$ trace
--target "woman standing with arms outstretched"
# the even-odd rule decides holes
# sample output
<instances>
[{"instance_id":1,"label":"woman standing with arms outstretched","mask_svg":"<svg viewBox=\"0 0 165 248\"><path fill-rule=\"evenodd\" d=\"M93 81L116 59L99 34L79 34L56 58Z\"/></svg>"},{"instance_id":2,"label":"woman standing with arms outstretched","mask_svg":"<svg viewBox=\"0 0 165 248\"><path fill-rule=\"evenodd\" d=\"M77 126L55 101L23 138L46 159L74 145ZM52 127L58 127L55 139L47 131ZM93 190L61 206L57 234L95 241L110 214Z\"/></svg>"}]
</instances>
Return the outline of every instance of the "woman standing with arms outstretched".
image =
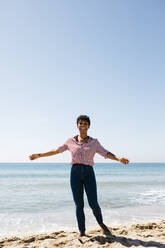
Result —
<instances>
[{"instance_id":1,"label":"woman standing with arms outstretched","mask_svg":"<svg viewBox=\"0 0 165 248\"><path fill-rule=\"evenodd\" d=\"M80 236L85 236L85 224L84 205L84 201L83 194L85 190L89 204L98 223L105 233L109 232L107 226L103 223L103 219L100 207L98 203L97 196L97 189L95 176L93 168L94 163L93 159L96 152L105 158L107 158L118 161L124 164L128 164L129 160L125 158L119 158L107 150L100 144L98 140L91 137L87 135L88 130L90 126L90 119L87 115L82 115L77 118L77 126L80 134L68 139L63 145L59 147L54 151L46 152L48 153L32 154L29 158L32 160L42 157L50 156L58 154L68 150L70 151L72 156L71 167L70 181L73 197L76 207L76 214Z\"/></svg>"}]
</instances>

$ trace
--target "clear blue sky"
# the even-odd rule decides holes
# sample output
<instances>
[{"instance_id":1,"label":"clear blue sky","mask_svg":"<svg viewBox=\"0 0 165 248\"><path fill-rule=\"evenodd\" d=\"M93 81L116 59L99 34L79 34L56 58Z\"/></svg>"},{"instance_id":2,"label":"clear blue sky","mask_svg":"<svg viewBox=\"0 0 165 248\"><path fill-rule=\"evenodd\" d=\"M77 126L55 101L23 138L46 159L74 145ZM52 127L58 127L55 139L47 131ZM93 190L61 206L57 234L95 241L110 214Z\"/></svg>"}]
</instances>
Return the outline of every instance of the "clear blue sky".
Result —
<instances>
[{"instance_id":1,"label":"clear blue sky","mask_svg":"<svg viewBox=\"0 0 165 248\"><path fill-rule=\"evenodd\" d=\"M98 139L104 147L119 156L125 156L133 162L165 162L165 156L165 34L164 30L165 24L165 1L161 0L102 0L68 0L43 0L11 1L5 0L0 2L0 115L1 119L0 132L0 162L29 162L28 157L31 153L45 152L58 147L68 138L77 134L76 121L77 115L86 114L91 117L91 127L89 131L89 135ZM38 162L61 162L70 161L69 151L53 157L39 159ZM112 162L97 155L94 162Z\"/></svg>"}]
</instances>

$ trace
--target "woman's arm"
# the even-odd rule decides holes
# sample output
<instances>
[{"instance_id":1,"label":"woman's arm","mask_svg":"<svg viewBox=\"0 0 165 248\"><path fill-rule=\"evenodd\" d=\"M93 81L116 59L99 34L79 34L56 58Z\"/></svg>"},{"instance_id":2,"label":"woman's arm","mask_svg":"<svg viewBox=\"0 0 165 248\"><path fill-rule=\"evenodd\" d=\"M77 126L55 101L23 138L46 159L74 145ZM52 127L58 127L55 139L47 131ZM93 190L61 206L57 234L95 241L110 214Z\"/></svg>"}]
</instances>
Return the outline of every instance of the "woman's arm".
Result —
<instances>
[{"instance_id":1,"label":"woman's arm","mask_svg":"<svg viewBox=\"0 0 165 248\"><path fill-rule=\"evenodd\" d=\"M57 150L48 152L46 153L33 154L29 156L30 161L31 160L34 160L40 158L41 157L45 157L55 155L59 153L59 152L58 148Z\"/></svg>"},{"instance_id":2,"label":"woman's arm","mask_svg":"<svg viewBox=\"0 0 165 248\"><path fill-rule=\"evenodd\" d=\"M129 162L129 160L125 158L119 158L113 154L109 152L108 152L106 157L110 159L118 161L124 164L128 164Z\"/></svg>"}]
</instances>

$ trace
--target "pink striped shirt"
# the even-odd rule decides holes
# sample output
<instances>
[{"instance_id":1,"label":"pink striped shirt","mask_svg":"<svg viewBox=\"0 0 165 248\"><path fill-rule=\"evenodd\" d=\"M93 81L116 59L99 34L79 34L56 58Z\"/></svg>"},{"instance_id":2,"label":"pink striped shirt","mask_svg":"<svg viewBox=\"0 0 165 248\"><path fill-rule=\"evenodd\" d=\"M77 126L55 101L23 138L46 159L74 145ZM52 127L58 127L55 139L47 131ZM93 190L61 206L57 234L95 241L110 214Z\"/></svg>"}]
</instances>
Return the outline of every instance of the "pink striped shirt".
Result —
<instances>
[{"instance_id":1,"label":"pink striped shirt","mask_svg":"<svg viewBox=\"0 0 165 248\"><path fill-rule=\"evenodd\" d=\"M68 150L71 152L72 158L71 165L76 164L83 164L93 166L94 164L93 158L94 158L95 153L97 153L106 158L107 153L109 153L109 151L108 151L102 146L101 145L98 140L91 137L89 137L88 141L85 143L81 145L78 143L76 138L77 136L70 138L61 146L57 148L59 149L56 149L61 153L67 150Z\"/></svg>"}]
</instances>

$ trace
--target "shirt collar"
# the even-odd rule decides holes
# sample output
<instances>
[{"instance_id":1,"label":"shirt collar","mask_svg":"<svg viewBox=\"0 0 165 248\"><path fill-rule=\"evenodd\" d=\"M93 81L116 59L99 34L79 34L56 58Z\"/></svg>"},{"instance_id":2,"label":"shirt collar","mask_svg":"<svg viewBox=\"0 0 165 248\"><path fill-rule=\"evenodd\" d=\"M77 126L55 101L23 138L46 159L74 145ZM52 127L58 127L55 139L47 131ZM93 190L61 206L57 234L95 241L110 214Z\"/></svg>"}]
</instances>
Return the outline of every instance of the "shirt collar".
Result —
<instances>
[{"instance_id":1,"label":"shirt collar","mask_svg":"<svg viewBox=\"0 0 165 248\"><path fill-rule=\"evenodd\" d=\"M80 145L78 142L78 135L77 135L72 138L74 141L76 143ZM87 143L86 141L83 145L88 143L93 140L93 138L89 136L87 137L89 137Z\"/></svg>"}]
</instances>

